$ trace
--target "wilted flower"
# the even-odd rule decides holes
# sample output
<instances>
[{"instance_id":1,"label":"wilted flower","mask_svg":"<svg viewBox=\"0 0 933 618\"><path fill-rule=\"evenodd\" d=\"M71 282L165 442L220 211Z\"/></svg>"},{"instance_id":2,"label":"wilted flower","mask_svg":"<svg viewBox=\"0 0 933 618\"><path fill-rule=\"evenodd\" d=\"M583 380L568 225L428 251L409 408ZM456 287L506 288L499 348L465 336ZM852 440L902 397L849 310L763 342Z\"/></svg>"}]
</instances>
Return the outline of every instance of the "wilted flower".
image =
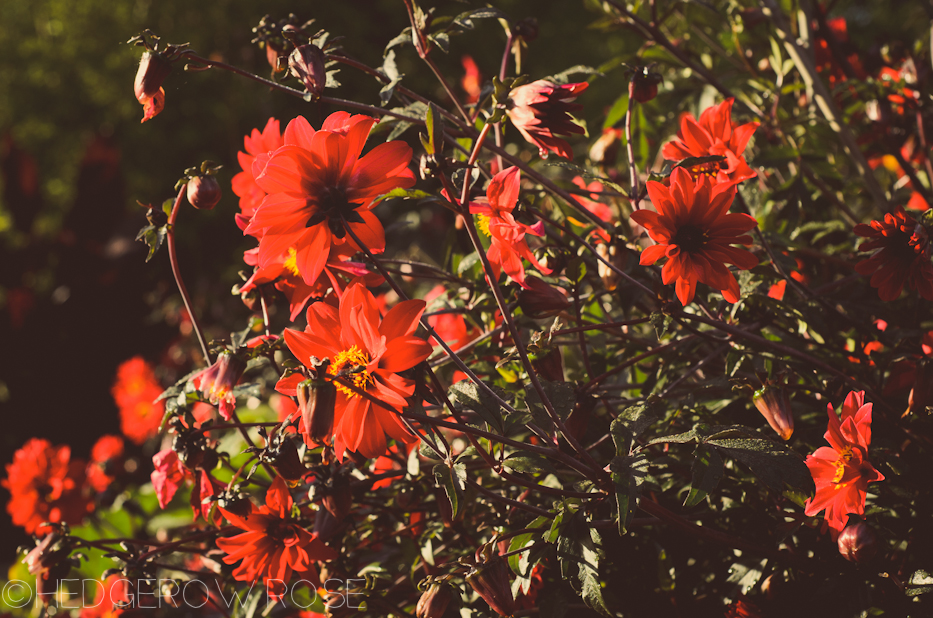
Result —
<instances>
[{"instance_id":1,"label":"wilted flower","mask_svg":"<svg viewBox=\"0 0 933 618\"><path fill-rule=\"evenodd\" d=\"M853 229L856 235L869 239L859 245L859 251L873 251L872 256L856 264L856 271L863 276L871 275L870 284L877 289L880 299L887 302L897 299L906 283L912 289L916 289L923 298L933 301L933 266L930 259L929 239L925 229L904 211L899 205L894 212L886 214L882 221L872 221L869 225L859 224Z\"/></svg>"},{"instance_id":2,"label":"wilted flower","mask_svg":"<svg viewBox=\"0 0 933 618\"><path fill-rule=\"evenodd\" d=\"M135 95L140 104L144 105L144 116L141 122L145 122L160 113L164 107L164 90L161 86L165 78L171 70L171 63L162 55L156 51L148 50L143 53L135 80L134 87Z\"/></svg>"},{"instance_id":3,"label":"wilted flower","mask_svg":"<svg viewBox=\"0 0 933 618\"><path fill-rule=\"evenodd\" d=\"M589 86L585 82L560 85L544 80L539 80L514 89L510 94L507 113L512 123L527 141L538 146L540 156L546 159L549 151L565 158L572 159L573 153L568 143L555 135L584 134L586 130L573 122L570 113L584 109L582 105L570 103Z\"/></svg>"},{"instance_id":4,"label":"wilted flower","mask_svg":"<svg viewBox=\"0 0 933 618\"><path fill-rule=\"evenodd\" d=\"M643 250L640 259L642 265L653 264L663 257L668 258L661 272L664 285L676 281L676 293L683 305L689 304L694 297L697 282L703 282L720 291L728 302L735 303L739 301L739 287L734 275L726 268L725 263L730 263L745 271L758 265L758 259L748 251L730 246L734 244L750 245L753 239L743 233L757 226L757 221L749 215L742 213L727 213L735 194L735 186L727 183L711 183L709 178L702 175L695 181L684 168L676 168L670 176L670 188L656 181L647 181L647 191L658 213L642 209L631 214L632 220L646 228L650 237L658 243Z\"/></svg>"},{"instance_id":5,"label":"wilted flower","mask_svg":"<svg viewBox=\"0 0 933 618\"><path fill-rule=\"evenodd\" d=\"M442 618L454 597L454 591L451 586L441 581L430 581L418 601L416 608L416 614L417 618Z\"/></svg>"},{"instance_id":6,"label":"wilted flower","mask_svg":"<svg viewBox=\"0 0 933 618\"><path fill-rule=\"evenodd\" d=\"M633 77L633 88L632 86L633 98L640 103L645 103L654 99L658 91L658 84L662 81L662 77L658 73L652 72L645 66L637 71Z\"/></svg>"},{"instance_id":7,"label":"wilted flower","mask_svg":"<svg viewBox=\"0 0 933 618\"><path fill-rule=\"evenodd\" d=\"M326 79L325 56L322 50L313 44L306 44L295 48L289 56L288 63L291 74L300 80L314 100L319 99L325 89Z\"/></svg>"},{"instance_id":8,"label":"wilted flower","mask_svg":"<svg viewBox=\"0 0 933 618\"><path fill-rule=\"evenodd\" d=\"M533 319L543 319L554 316L569 308L570 302L562 288L550 285L536 277L527 277L524 282L525 286L518 292L518 303L524 314Z\"/></svg>"},{"instance_id":9,"label":"wilted flower","mask_svg":"<svg viewBox=\"0 0 933 618\"><path fill-rule=\"evenodd\" d=\"M794 419L790 404L788 395L786 390L777 386L767 385L753 394L753 401L755 406L776 433L785 441L790 439L794 430Z\"/></svg>"},{"instance_id":10,"label":"wilted flower","mask_svg":"<svg viewBox=\"0 0 933 618\"><path fill-rule=\"evenodd\" d=\"M878 548L877 536L872 527L862 521L848 524L838 537L837 542L839 553L847 560L851 562L862 563L870 561L874 556Z\"/></svg>"},{"instance_id":11,"label":"wilted flower","mask_svg":"<svg viewBox=\"0 0 933 618\"><path fill-rule=\"evenodd\" d=\"M217 406L221 414L225 420L231 420L236 400L233 390L242 376L247 364L235 354L227 350L220 353L212 365L192 378L192 383L213 405Z\"/></svg>"},{"instance_id":12,"label":"wilted flower","mask_svg":"<svg viewBox=\"0 0 933 618\"><path fill-rule=\"evenodd\" d=\"M862 515L864 511L868 483L884 480L884 476L874 468L867 458L868 450L871 440L871 422L872 404L864 402L865 393L852 391L847 397L842 407L841 418L833 411L832 404L828 404L828 428L824 436L831 447L822 447L807 457L806 463L809 468L816 487L816 495L806 502L805 514L812 517L825 509L824 519L829 527L832 535L835 539L846 525L849 514Z\"/></svg>"},{"instance_id":13,"label":"wilted flower","mask_svg":"<svg viewBox=\"0 0 933 618\"><path fill-rule=\"evenodd\" d=\"M662 154L666 160L679 161L694 157L721 156L726 158L719 163L705 164L691 167L689 171L695 177L706 175L717 182L736 184L745 180L756 177L757 173L748 166L743 154L749 140L759 125L758 121L741 125L733 124L731 117L731 110L734 100L730 98L715 106L710 107L703 111L698 121L690 114L683 114L677 138L663 147Z\"/></svg>"},{"instance_id":14,"label":"wilted flower","mask_svg":"<svg viewBox=\"0 0 933 618\"><path fill-rule=\"evenodd\" d=\"M505 559L497 554L486 560L477 562L467 574L465 578L481 598L487 602L492 610L503 616L510 616L517 610L512 592L508 565Z\"/></svg>"}]
</instances>

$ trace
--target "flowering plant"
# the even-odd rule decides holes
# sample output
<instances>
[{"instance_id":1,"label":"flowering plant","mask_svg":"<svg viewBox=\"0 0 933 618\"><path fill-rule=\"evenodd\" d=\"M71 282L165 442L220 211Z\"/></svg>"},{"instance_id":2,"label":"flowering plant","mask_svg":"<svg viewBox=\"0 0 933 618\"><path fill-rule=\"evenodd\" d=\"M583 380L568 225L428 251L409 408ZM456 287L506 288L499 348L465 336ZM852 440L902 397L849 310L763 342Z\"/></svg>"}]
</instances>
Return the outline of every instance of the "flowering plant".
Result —
<instances>
[{"instance_id":1,"label":"flowering plant","mask_svg":"<svg viewBox=\"0 0 933 618\"><path fill-rule=\"evenodd\" d=\"M367 9L386 46L372 54L346 6L322 7L318 23L270 13L252 30L260 53L197 53L200 44L168 45L149 30L130 40L145 49L135 79L134 127L154 159L149 188L130 187L154 204L135 214L139 252L61 232L63 246L91 248L97 262L78 282L116 278L108 261L150 265L146 319L177 331L172 337L123 336L118 360L95 363L113 412L72 405L76 392L55 403L95 428L87 445L50 439L53 424L16 443L2 478L11 523L30 538L15 557L0 597L0 610L17 614L277 616L785 616L813 609L823 615L899 615L924 610L933 587L929 524L933 394L933 253L929 245L933 175L925 127L933 126L927 34L909 28L916 46L880 45L857 23L865 11L851 1L794 8L775 2L585 2L573 11L530 4L542 23L497 0L470 8L402 2ZM1 294L16 333L29 317L29 297L17 287ZM576 65L575 54L619 29L619 44L593 46L597 67ZM165 145L211 129L223 135L185 149ZM199 102L229 102L229 113L201 114ZM72 289L62 284L48 300L64 307ZM203 78L218 92L185 93ZM219 161L188 161L199 150ZM120 160L94 150L88 160ZM914 24L918 10L896 8Z\"/></svg>"}]
</instances>

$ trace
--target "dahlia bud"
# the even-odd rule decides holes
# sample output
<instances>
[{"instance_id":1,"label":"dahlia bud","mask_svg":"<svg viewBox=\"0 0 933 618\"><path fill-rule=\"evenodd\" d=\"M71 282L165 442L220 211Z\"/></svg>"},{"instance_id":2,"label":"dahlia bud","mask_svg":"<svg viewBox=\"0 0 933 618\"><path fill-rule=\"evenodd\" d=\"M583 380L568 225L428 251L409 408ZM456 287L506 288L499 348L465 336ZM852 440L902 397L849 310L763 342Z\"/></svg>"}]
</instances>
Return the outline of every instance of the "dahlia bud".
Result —
<instances>
[{"instance_id":1,"label":"dahlia bud","mask_svg":"<svg viewBox=\"0 0 933 618\"><path fill-rule=\"evenodd\" d=\"M757 409L767 421L773 430L785 441L790 439L794 430L794 420L787 392L782 388L771 385L767 385L753 394L753 401Z\"/></svg>"},{"instance_id":2,"label":"dahlia bud","mask_svg":"<svg viewBox=\"0 0 933 618\"><path fill-rule=\"evenodd\" d=\"M525 315L533 319L543 319L555 316L569 307L570 303L562 289L550 285L536 277L526 277L525 286L518 292L518 303Z\"/></svg>"},{"instance_id":3,"label":"dahlia bud","mask_svg":"<svg viewBox=\"0 0 933 618\"><path fill-rule=\"evenodd\" d=\"M564 382L564 377L562 355L559 347L556 346L552 347L549 346L541 348L528 356L535 371L544 379L551 382Z\"/></svg>"},{"instance_id":4,"label":"dahlia bud","mask_svg":"<svg viewBox=\"0 0 933 618\"><path fill-rule=\"evenodd\" d=\"M632 96L634 100L640 103L645 103L654 99L658 91L658 85L662 80L661 75L650 71L646 66L636 72L632 81Z\"/></svg>"},{"instance_id":5,"label":"dahlia bud","mask_svg":"<svg viewBox=\"0 0 933 618\"><path fill-rule=\"evenodd\" d=\"M508 564L501 556L496 555L487 561L474 565L465 578L481 598L487 602L492 610L503 616L511 616L517 609L511 589Z\"/></svg>"},{"instance_id":6,"label":"dahlia bud","mask_svg":"<svg viewBox=\"0 0 933 618\"><path fill-rule=\"evenodd\" d=\"M142 122L149 120L160 112L164 107L164 91L161 86L165 78L171 70L171 63L158 52L147 50L142 56L135 80L134 87L135 95L140 104L144 105L144 117Z\"/></svg>"},{"instance_id":7,"label":"dahlia bud","mask_svg":"<svg viewBox=\"0 0 933 618\"><path fill-rule=\"evenodd\" d=\"M306 433L310 440L318 444L322 443L332 434L337 390L335 385L329 381L309 379L299 384L297 390L298 405L304 425Z\"/></svg>"},{"instance_id":8,"label":"dahlia bud","mask_svg":"<svg viewBox=\"0 0 933 618\"><path fill-rule=\"evenodd\" d=\"M351 509L353 497L348 478L342 474L338 474L333 477L331 486L327 491L322 501L323 506L338 522L344 519Z\"/></svg>"},{"instance_id":9,"label":"dahlia bud","mask_svg":"<svg viewBox=\"0 0 933 618\"><path fill-rule=\"evenodd\" d=\"M263 459L269 463L284 480L291 482L299 481L307 471L294 441L286 434L278 434L272 439L270 444L263 453Z\"/></svg>"},{"instance_id":10,"label":"dahlia bud","mask_svg":"<svg viewBox=\"0 0 933 618\"><path fill-rule=\"evenodd\" d=\"M289 57L289 66L291 74L300 80L305 86L309 94L316 100L322 95L326 82L325 56L322 50L313 44L307 44L296 47Z\"/></svg>"},{"instance_id":11,"label":"dahlia bud","mask_svg":"<svg viewBox=\"0 0 933 618\"><path fill-rule=\"evenodd\" d=\"M922 359L917 364L914 383L909 395L909 412L918 413L925 412L926 408L933 405L933 359Z\"/></svg>"},{"instance_id":12,"label":"dahlia bud","mask_svg":"<svg viewBox=\"0 0 933 618\"><path fill-rule=\"evenodd\" d=\"M442 618L444 615L453 597L453 591L450 586L438 581L433 581L428 586L420 597L416 606L416 614L417 618Z\"/></svg>"},{"instance_id":13,"label":"dahlia bud","mask_svg":"<svg viewBox=\"0 0 933 618\"><path fill-rule=\"evenodd\" d=\"M214 176L207 175L205 176L197 176L189 180L187 184L187 199L192 206L198 209L212 210L220 200L222 195L220 185Z\"/></svg>"},{"instance_id":14,"label":"dahlia bud","mask_svg":"<svg viewBox=\"0 0 933 618\"><path fill-rule=\"evenodd\" d=\"M846 560L858 563L864 563L870 561L878 550L877 536L872 527L864 522L860 521L856 523L847 525L840 534L837 541L839 552Z\"/></svg>"},{"instance_id":15,"label":"dahlia bud","mask_svg":"<svg viewBox=\"0 0 933 618\"><path fill-rule=\"evenodd\" d=\"M157 206L158 207L149 207L146 213L146 217L149 224L155 227L161 227L167 224L168 220L168 216L162 208Z\"/></svg>"}]
</instances>

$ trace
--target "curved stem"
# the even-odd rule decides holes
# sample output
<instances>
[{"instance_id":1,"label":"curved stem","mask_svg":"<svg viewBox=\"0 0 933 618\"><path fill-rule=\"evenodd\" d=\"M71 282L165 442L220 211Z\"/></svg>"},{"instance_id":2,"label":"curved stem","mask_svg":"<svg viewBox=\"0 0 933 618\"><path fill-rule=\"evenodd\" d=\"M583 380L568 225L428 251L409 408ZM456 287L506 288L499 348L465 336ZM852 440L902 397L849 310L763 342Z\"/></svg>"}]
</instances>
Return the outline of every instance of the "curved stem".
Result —
<instances>
[{"instance_id":1,"label":"curved stem","mask_svg":"<svg viewBox=\"0 0 933 618\"><path fill-rule=\"evenodd\" d=\"M183 185L179 190L168 220L167 241L169 256L173 275L196 334L205 360L209 366L213 361L208 351L207 344L200 325L191 305L189 294L182 278L178 263L175 239L175 225L180 207L187 185Z\"/></svg>"}]
</instances>

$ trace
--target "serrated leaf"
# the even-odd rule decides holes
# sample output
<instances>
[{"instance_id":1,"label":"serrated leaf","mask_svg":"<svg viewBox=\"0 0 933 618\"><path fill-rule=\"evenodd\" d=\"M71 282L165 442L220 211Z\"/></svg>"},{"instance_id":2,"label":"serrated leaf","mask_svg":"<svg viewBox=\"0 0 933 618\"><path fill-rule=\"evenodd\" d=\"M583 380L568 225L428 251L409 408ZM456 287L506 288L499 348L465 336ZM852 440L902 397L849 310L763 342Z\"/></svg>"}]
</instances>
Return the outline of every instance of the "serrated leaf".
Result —
<instances>
[{"instance_id":1,"label":"serrated leaf","mask_svg":"<svg viewBox=\"0 0 933 618\"><path fill-rule=\"evenodd\" d=\"M704 443L717 449L747 466L756 476L772 490L779 494L783 492L786 485L795 490L807 492L812 495L815 490L812 477L808 468L800 456L783 445L765 439L729 438L708 438Z\"/></svg>"},{"instance_id":2,"label":"serrated leaf","mask_svg":"<svg viewBox=\"0 0 933 618\"><path fill-rule=\"evenodd\" d=\"M392 49L385 53L382 71L390 81L383 85L379 93L382 107L386 106L392 98L394 94L396 86L402 81L403 75L398 72L397 66L395 60L395 53Z\"/></svg>"},{"instance_id":3,"label":"serrated leaf","mask_svg":"<svg viewBox=\"0 0 933 618\"><path fill-rule=\"evenodd\" d=\"M647 475L649 463L643 452L633 456L621 457L615 457L610 464L610 468L612 479L615 485L618 521L620 534L624 535L634 515L640 495L640 486Z\"/></svg>"},{"instance_id":4,"label":"serrated leaf","mask_svg":"<svg viewBox=\"0 0 933 618\"><path fill-rule=\"evenodd\" d=\"M576 403L576 396L572 384L565 382L557 382L541 381L542 388L554 410L562 420L566 420ZM546 420L546 426L551 424L550 418L536 390L531 384L525 384L526 403L535 419Z\"/></svg>"},{"instance_id":5,"label":"serrated leaf","mask_svg":"<svg viewBox=\"0 0 933 618\"><path fill-rule=\"evenodd\" d=\"M695 429L691 429L690 431L674 435L657 437L646 443L650 445L662 443L688 443L696 440L698 436Z\"/></svg>"},{"instance_id":6,"label":"serrated leaf","mask_svg":"<svg viewBox=\"0 0 933 618\"><path fill-rule=\"evenodd\" d=\"M500 431L504 430L500 405L488 392L469 380L464 380L452 385L448 393L451 402L458 410L463 409L473 410L490 426ZM503 397L505 393L494 387L496 393Z\"/></svg>"},{"instance_id":7,"label":"serrated leaf","mask_svg":"<svg viewBox=\"0 0 933 618\"><path fill-rule=\"evenodd\" d=\"M502 466L512 471L526 473L535 473L544 472L556 474L556 471L546 457L532 453L518 452L510 455L502 461Z\"/></svg>"},{"instance_id":8,"label":"serrated leaf","mask_svg":"<svg viewBox=\"0 0 933 618\"><path fill-rule=\"evenodd\" d=\"M627 408L610 424L610 433L616 448L616 456L627 456L630 452L635 439L646 429L656 421L658 417L654 409L657 404L655 400Z\"/></svg>"},{"instance_id":9,"label":"serrated leaf","mask_svg":"<svg viewBox=\"0 0 933 618\"><path fill-rule=\"evenodd\" d=\"M464 463L456 463L451 466L444 464L439 464L434 467L433 472L438 486L444 488L450 502L452 511L452 518L456 519L460 513L463 506L463 491L465 490L466 470Z\"/></svg>"},{"instance_id":10,"label":"serrated leaf","mask_svg":"<svg viewBox=\"0 0 933 618\"><path fill-rule=\"evenodd\" d=\"M588 607L606 616L612 615L605 603L602 592L602 587L599 577L599 562L602 554L601 537L596 529L589 527L578 511L563 528L557 544L557 552L561 567L562 576L581 596Z\"/></svg>"},{"instance_id":11,"label":"serrated leaf","mask_svg":"<svg viewBox=\"0 0 933 618\"><path fill-rule=\"evenodd\" d=\"M715 489L722 477L724 468L722 460L716 449L700 445L696 449L694 462L692 468L692 479L690 491L683 505L688 508L693 507L701 501L711 492Z\"/></svg>"}]
</instances>

